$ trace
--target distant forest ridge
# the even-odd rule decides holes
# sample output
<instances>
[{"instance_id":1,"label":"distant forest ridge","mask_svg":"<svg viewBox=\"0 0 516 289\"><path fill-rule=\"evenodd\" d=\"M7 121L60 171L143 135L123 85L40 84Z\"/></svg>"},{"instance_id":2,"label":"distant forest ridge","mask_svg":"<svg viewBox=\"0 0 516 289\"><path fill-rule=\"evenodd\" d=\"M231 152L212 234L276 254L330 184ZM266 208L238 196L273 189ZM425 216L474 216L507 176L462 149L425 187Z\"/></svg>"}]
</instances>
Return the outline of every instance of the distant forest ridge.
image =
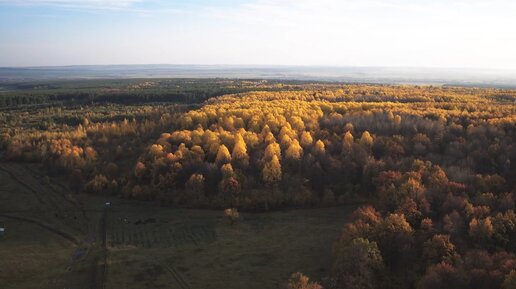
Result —
<instances>
[{"instance_id":1,"label":"distant forest ridge","mask_svg":"<svg viewBox=\"0 0 516 289\"><path fill-rule=\"evenodd\" d=\"M87 65L85 66L59 66L37 67L0 67L0 82L5 82L29 80L68 79L78 79L91 78L95 79L116 78L226 78L296 80L319 81L332 81L358 83L381 83L449 85L516 88L516 71L506 70L481 69L417 68L373 67L340 67L318 66L270 66L248 65Z\"/></svg>"}]
</instances>

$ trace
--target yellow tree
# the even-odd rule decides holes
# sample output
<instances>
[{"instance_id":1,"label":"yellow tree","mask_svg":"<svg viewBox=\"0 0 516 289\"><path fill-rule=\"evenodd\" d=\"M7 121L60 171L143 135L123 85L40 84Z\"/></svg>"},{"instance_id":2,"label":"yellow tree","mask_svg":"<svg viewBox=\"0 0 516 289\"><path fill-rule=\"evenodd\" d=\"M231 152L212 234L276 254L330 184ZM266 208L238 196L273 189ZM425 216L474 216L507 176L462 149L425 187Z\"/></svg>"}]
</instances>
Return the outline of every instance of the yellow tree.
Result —
<instances>
[{"instance_id":1,"label":"yellow tree","mask_svg":"<svg viewBox=\"0 0 516 289\"><path fill-rule=\"evenodd\" d=\"M395 117L394 115L394 122L396 125L400 125L401 121L402 120L400 115L396 115Z\"/></svg>"},{"instance_id":2,"label":"yellow tree","mask_svg":"<svg viewBox=\"0 0 516 289\"><path fill-rule=\"evenodd\" d=\"M249 164L249 157L247 153L247 146L241 134L237 133L236 135L235 133L235 143L232 154L232 159L235 165L237 165L241 167L247 167Z\"/></svg>"},{"instance_id":3,"label":"yellow tree","mask_svg":"<svg viewBox=\"0 0 516 289\"><path fill-rule=\"evenodd\" d=\"M286 124L282 126L278 135L279 137L280 138L284 136L286 134L288 135L290 132L291 127L289 123L287 122Z\"/></svg>"},{"instance_id":4,"label":"yellow tree","mask_svg":"<svg viewBox=\"0 0 516 289\"><path fill-rule=\"evenodd\" d=\"M261 132L262 136L264 137L269 133L271 133L271 129L270 128L266 123L263 127L262 131Z\"/></svg>"},{"instance_id":5,"label":"yellow tree","mask_svg":"<svg viewBox=\"0 0 516 289\"><path fill-rule=\"evenodd\" d=\"M474 218L470 221L469 226L469 234L472 238L478 242L485 242L491 238L494 233L494 228L492 222L491 217L488 217L484 219L480 219Z\"/></svg>"},{"instance_id":6,"label":"yellow tree","mask_svg":"<svg viewBox=\"0 0 516 289\"><path fill-rule=\"evenodd\" d=\"M268 132L264 137L264 141L266 144L270 144L276 142L276 140L274 136L271 132Z\"/></svg>"},{"instance_id":7,"label":"yellow tree","mask_svg":"<svg viewBox=\"0 0 516 289\"><path fill-rule=\"evenodd\" d=\"M216 133L210 130L205 130L202 136L202 142L206 148L204 149L209 148L210 145L214 143L218 143L217 144L220 142L219 138Z\"/></svg>"},{"instance_id":8,"label":"yellow tree","mask_svg":"<svg viewBox=\"0 0 516 289\"><path fill-rule=\"evenodd\" d=\"M229 178L234 176L234 171L232 165L230 163L226 163L228 164L224 164L221 168L221 172L224 179Z\"/></svg>"},{"instance_id":9,"label":"yellow tree","mask_svg":"<svg viewBox=\"0 0 516 289\"><path fill-rule=\"evenodd\" d=\"M299 272L292 274L286 285L285 289L323 289L323 287L317 283L313 282L310 282L308 277Z\"/></svg>"},{"instance_id":10,"label":"yellow tree","mask_svg":"<svg viewBox=\"0 0 516 289\"><path fill-rule=\"evenodd\" d=\"M289 135L285 134L280 138L280 143L282 148L285 149L289 147L292 141L291 137Z\"/></svg>"},{"instance_id":11,"label":"yellow tree","mask_svg":"<svg viewBox=\"0 0 516 289\"><path fill-rule=\"evenodd\" d=\"M163 153L163 147L161 145L157 144L153 144L150 148L150 154L154 157L158 157L162 155Z\"/></svg>"},{"instance_id":12,"label":"yellow tree","mask_svg":"<svg viewBox=\"0 0 516 289\"><path fill-rule=\"evenodd\" d=\"M220 166L227 163L231 162L231 156L227 147L223 144L219 146L217 153L215 163Z\"/></svg>"},{"instance_id":13,"label":"yellow tree","mask_svg":"<svg viewBox=\"0 0 516 289\"><path fill-rule=\"evenodd\" d=\"M266 163L262 171L263 180L267 183L271 184L280 181L282 177L282 173L280 161L276 155L274 155L271 160Z\"/></svg>"},{"instance_id":14,"label":"yellow tree","mask_svg":"<svg viewBox=\"0 0 516 289\"><path fill-rule=\"evenodd\" d=\"M354 138L350 131L349 131L345 133L343 140L343 151L348 153L351 152L353 143L354 143Z\"/></svg>"},{"instance_id":15,"label":"yellow tree","mask_svg":"<svg viewBox=\"0 0 516 289\"><path fill-rule=\"evenodd\" d=\"M290 121L292 128L298 131L305 129L305 125L301 117L295 116L293 116Z\"/></svg>"},{"instance_id":16,"label":"yellow tree","mask_svg":"<svg viewBox=\"0 0 516 289\"><path fill-rule=\"evenodd\" d=\"M373 138L368 131L364 131L360 139L360 144L367 147L371 147L373 144Z\"/></svg>"},{"instance_id":17,"label":"yellow tree","mask_svg":"<svg viewBox=\"0 0 516 289\"><path fill-rule=\"evenodd\" d=\"M253 132L249 131L243 134L243 137L246 144L249 148L251 150L253 150L260 142L260 140L259 135Z\"/></svg>"},{"instance_id":18,"label":"yellow tree","mask_svg":"<svg viewBox=\"0 0 516 289\"><path fill-rule=\"evenodd\" d=\"M303 148L302 148L297 140L293 140L290 145L286 151L285 155L287 159L298 161L302 159L301 158L303 154Z\"/></svg>"},{"instance_id":19,"label":"yellow tree","mask_svg":"<svg viewBox=\"0 0 516 289\"><path fill-rule=\"evenodd\" d=\"M279 145L279 144L275 143L270 143L266 148L264 154L264 158L266 161L270 161L275 155L279 160L281 157L281 149Z\"/></svg>"},{"instance_id":20,"label":"yellow tree","mask_svg":"<svg viewBox=\"0 0 516 289\"><path fill-rule=\"evenodd\" d=\"M205 155L204 151L201 146L197 145L195 145L189 150L193 153L190 155L194 156L195 159L199 161L203 161L205 157Z\"/></svg>"},{"instance_id":21,"label":"yellow tree","mask_svg":"<svg viewBox=\"0 0 516 289\"><path fill-rule=\"evenodd\" d=\"M392 111L390 111L387 113L387 117L389 121L393 121L394 119L394 113L393 115Z\"/></svg>"},{"instance_id":22,"label":"yellow tree","mask_svg":"<svg viewBox=\"0 0 516 289\"><path fill-rule=\"evenodd\" d=\"M313 139L309 131L303 131L301 135L300 141L300 145L304 148L310 147L312 145L313 141Z\"/></svg>"},{"instance_id":23,"label":"yellow tree","mask_svg":"<svg viewBox=\"0 0 516 289\"><path fill-rule=\"evenodd\" d=\"M314 146L313 150L315 154L324 154L325 152L325 145L321 140L317 140Z\"/></svg>"}]
</instances>

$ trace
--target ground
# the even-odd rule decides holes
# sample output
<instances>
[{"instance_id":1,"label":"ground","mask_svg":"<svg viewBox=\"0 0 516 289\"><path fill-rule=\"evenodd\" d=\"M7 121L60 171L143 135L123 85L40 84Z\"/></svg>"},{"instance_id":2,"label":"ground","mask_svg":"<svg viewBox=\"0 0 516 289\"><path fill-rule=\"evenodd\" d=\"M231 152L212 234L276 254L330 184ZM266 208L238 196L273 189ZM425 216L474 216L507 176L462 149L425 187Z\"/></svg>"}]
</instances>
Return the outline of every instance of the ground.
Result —
<instances>
[{"instance_id":1,"label":"ground","mask_svg":"<svg viewBox=\"0 0 516 289\"><path fill-rule=\"evenodd\" d=\"M180 289L211 288L277 288L294 272L300 271L316 280L326 275L329 267L332 246L353 207L342 207L278 211L263 213L243 213L241 220L232 225L224 219L222 211L178 209L145 202L125 201L94 196L68 194L67 188L54 179L44 177L41 169L36 165L0 163L0 226L6 227L6 235L0 238L0 288L70 288L74 289L91 288L176 288ZM112 201L112 206L106 206L105 201Z\"/></svg>"}]
</instances>

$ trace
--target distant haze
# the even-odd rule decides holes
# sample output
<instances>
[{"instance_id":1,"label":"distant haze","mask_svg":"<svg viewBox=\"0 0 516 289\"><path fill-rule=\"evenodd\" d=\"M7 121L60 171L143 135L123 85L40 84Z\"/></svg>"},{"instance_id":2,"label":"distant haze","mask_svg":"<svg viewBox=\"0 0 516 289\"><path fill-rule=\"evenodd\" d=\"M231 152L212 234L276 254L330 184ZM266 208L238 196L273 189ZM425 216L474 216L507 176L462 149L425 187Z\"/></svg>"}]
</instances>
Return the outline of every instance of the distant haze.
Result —
<instances>
[{"instance_id":1,"label":"distant haze","mask_svg":"<svg viewBox=\"0 0 516 289\"><path fill-rule=\"evenodd\" d=\"M516 25L516 1L512 0L222 0L218 1L192 0L0 0L0 67L35 66L128 64L162 64L301 65L322 66L480 68L516 70L516 40L514 29Z\"/></svg>"},{"instance_id":2,"label":"distant haze","mask_svg":"<svg viewBox=\"0 0 516 289\"><path fill-rule=\"evenodd\" d=\"M481 69L409 68L375 67L336 67L314 66L270 66L228 65L105 65L103 66L64 66L13 68L0 68L0 83L5 82L78 79L123 78L224 78L298 80L313 81L334 81L359 83L425 84L500 87L516 88L516 73L512 71Z\"/></svg>"}]
</instances>

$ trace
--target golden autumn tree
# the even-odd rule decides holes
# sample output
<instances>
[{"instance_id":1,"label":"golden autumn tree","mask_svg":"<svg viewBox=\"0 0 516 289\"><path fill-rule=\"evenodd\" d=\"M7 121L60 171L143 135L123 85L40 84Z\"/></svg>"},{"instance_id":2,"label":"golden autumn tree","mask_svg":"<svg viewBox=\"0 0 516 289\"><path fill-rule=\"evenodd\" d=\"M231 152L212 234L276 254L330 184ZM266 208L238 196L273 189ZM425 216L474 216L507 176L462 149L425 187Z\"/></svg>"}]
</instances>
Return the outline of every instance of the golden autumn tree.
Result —
<instances>
[{"instance_id":1,"label":"golden autumn tree","mask_svg":"<svg viewBox=\"0 0 516 289\"><path fill-rule=\"evenodd\" d=\"M292 142L292 141L291 137L287 134L284 134L280 139L280 141L281 147L285 149L289 147Z\"/></svg>"},{"instance_id":2,"label":"golden autumn tree","mask_svg":"<svg viewBox=\"0 0 516 289\"><path fill-rule=\"evenodd\" d=\"M323 287L317 283L313 282L310 282L309 278L298 271L297 273L293 273L287 282L286 286L285 284L285 289L323 289Z\"/></svg>"},{"instance_id":3,"label":"golden autumn tree","mask_svg":"<svg viewBox=\"0 0 516 289\"><path fill-rule=\"evenodd\" d=\"M293 140L288 148L285 153L285 157L288 159L296 161L300 161L303 154L303 149L297 140Z\"/></svg>"},{"instance_id":4,"label":"golden autumn tree","mask_svg":"<svg viewBox=\"0 0 516 289\"><path fill-rule=\"evenodd\" d=\"M266 163L262 171L262 176L264 181L269 184L272 184L280 181L282 177L282 172L281 165L279 159L277 155L273 155L271 160L267 162Z\"/></svg>"},{"instance_id":5,"label":"golden autumn tree","mask_svg":"<svg viewBox=\"0 0 516 289\"><path fill-rule=\"evenodd\" d=\"M226 163L228 164L224 164L221 168L221 171L223 178L229 178L234 176L234 171L232 165L230 163Z\"/></svg>"},{"instance_id":6,"label":"golden autumn tree","mask_svg":"<svg viewBox=\"0 0 516 289\"><path fill-rule=\"evenodd\" d=\"M153 157L160 157L163 153L163 146L162 146L158 144L154 144L150 147L149 152Z\"/></svg>"},{"instance_id":7,"label":"golden autumn tree","mask_svg":"<svg viewBox=\"0 0 516 289\"><path fill-rule=\"evenodd\" d=\"M201 146L197 145L194 145L190 150L191 154L195 159L199 161L203 161L205 157L205 155L204 151Z\"/></svg>"},{"instance_id":8,"label":"golden autumn tree","mask_svg":"<svg viewBox=\"0 0 516 289\"><path fill-rule=\"evenodd\" d=\"M276 142L276 138L274 136L271 132L268 132L264 137L264 141L266 144L270 144Z\"/></svg>"},{"instance_id":9,"label":"golden autumn tree","mask_svg":"<svg viewBox=\"0 0 516 289\"><path fill-rule=\"evenodd\" d=\"M247 167L249 164L249 157L247 153L247 146L241 134L237 133L236 135L235 133L235 143L231 157L234 164L240 167Z\"/></svg>"},{"instance_id":10,"label":"golden autumn tree","mask_svg":"<svg viewBox=\"0 0 516 289\"><path fill-rule=\"evenodd\" d=\"M273 156L275 156L279 159L281 159L281 149L279 145L279 144L275 143L270 143L266 148L264 154L264 158L267 162L268 161L272 160Z\"/></svg>"},{"instance_id":11,"label":"golden autumn tree","mask_svg":"<svg viewBox=\"0 0 516 289\"><path fill-rule=\"evenodd\" d=\"M249 149L252 150L257 147L260 142L260 140L259 135L253 132L248 131L243 134L243 136L244 140Z\"/></svg>"},{"instance_id":12,"label":"golden autumn tree","mask_svg":"<svg viewBox=\"0 0 516 289\"><path fill-rule=\"evenodd\" d=\"M368 131L364 131L360 139L360 144L366 147L371 147L373 144L373 138L369 132Z\"/></svg>"},{"instance_id":13,"label":"golden autumn tree","mask_svg":"<svg viewBox=\"0 0 516 289\"><path fill-rule=\"evenodd\" d=\"M292 133L292 129L290 123L287 122L282 126L278 135L281 140L283 137L283 136L287 135L291 136L293 132Z\"/></svg>"},{"instance_id":14,"label":"golden autumn tree","mask_svg":"<svg viewBox=\"0 0 516 289\"><path fill-rule=\"evenodd\" d=\"M228 148L223 144L219 146L216 157L215 161L217 165L221 166L222 165L231 162L231 155L229 152Z\"/></svg>"},{"instance_id":15,"label":"golden autumn tree","mask_svg":"<svg viewBox=\"0 0 516 289\"><path fill-rule=\"evenodd\" d=\"M87 161L95 161L97 159L98 155L96 151L91 147L89 147L89 146L85 148L84 153L85 157Z\"/></svg>"},{"instance_id":16,"label":"golden autumn tree","mask_svg":"<svg viewBox=\"0 0 516 289\"><path fill-rule=\"evenodd\" d=\"M321 140L317 140L314 145L313 150L314 153L320 155L325 153L325 145Z\"/></svg>"},{"instance_id":17,"label":"golden autumn tree","mask_svg":"<svg viewBox=\"0 0 516 289\"><path fill-rule=\"evenodd\" d=\"M210 130L205 130L202 136L201 137L202 142L205 149L206 150L213 144L217 144L221 141L220 140L216 133Z\"/></svg>"},{"instance_id":18,"label":"golden autumn tree","mask_svg":"<svg viewBox=\"0 0 516 289\"><path fill-rule=\"evenodd\" d=\"M494 232L494 230L491 217L488 217L484 219L480 219L474 218L470 221L469 226L469 236L477 242L485 242L491 238Z\"/></svg>"},{"instance_id":19,"label":"golden autumn tree","mask_svg":"<svg viewBox=\"0 0 516 289\"><path fill-rule=\"evenodd\" d=\"M393 120L396 125L400 125L402 119L400 115L395 115Z\"/></svg>"},{"instance_id":20,"label":"golden autumn tree","mask_svg":"<svg viewBox=\"0 0 516 289\"><path fill-rule=\"evenodd\" d=\"M312 135L307 131L303 131L300 138L300 145L304 148L310 147L312 145L313 141Z\"/></svg>"},{"instance_id":21,"label":"golden autumn tree","mask_svg":"<svg viewBox=\"0 0 516 289\"><path fill-rule=\"evenodd\" d=\"M271 133L271 130L269 126L267 125L269 124L265 124L262 129L261 131L261 135L264 137L269 133Z\"/></svg>"},{"instance_id":22,"label":"golden autumn tree","mask_svg":"<svg viewBox=\"0 0 516 289\"><path fill-rule=\"evenodd\" d=\"M354 138L351 132L349 131L347 131L344 136L343 138L343 142L342 146L343 152L349 153L350 152L351 152L354 141Z\"/></svg>"},{"instance_id":23,"label":"golden autumn tree","mask_svg":"<svg viewBox=\"0 0 516 289\"><path fill-rule=\"evenodd\" d=\"M389 121L393 121L394 119L394 115L392 111L388 111L387 114L387 118Z\"/></svg>"}]
</instances>

